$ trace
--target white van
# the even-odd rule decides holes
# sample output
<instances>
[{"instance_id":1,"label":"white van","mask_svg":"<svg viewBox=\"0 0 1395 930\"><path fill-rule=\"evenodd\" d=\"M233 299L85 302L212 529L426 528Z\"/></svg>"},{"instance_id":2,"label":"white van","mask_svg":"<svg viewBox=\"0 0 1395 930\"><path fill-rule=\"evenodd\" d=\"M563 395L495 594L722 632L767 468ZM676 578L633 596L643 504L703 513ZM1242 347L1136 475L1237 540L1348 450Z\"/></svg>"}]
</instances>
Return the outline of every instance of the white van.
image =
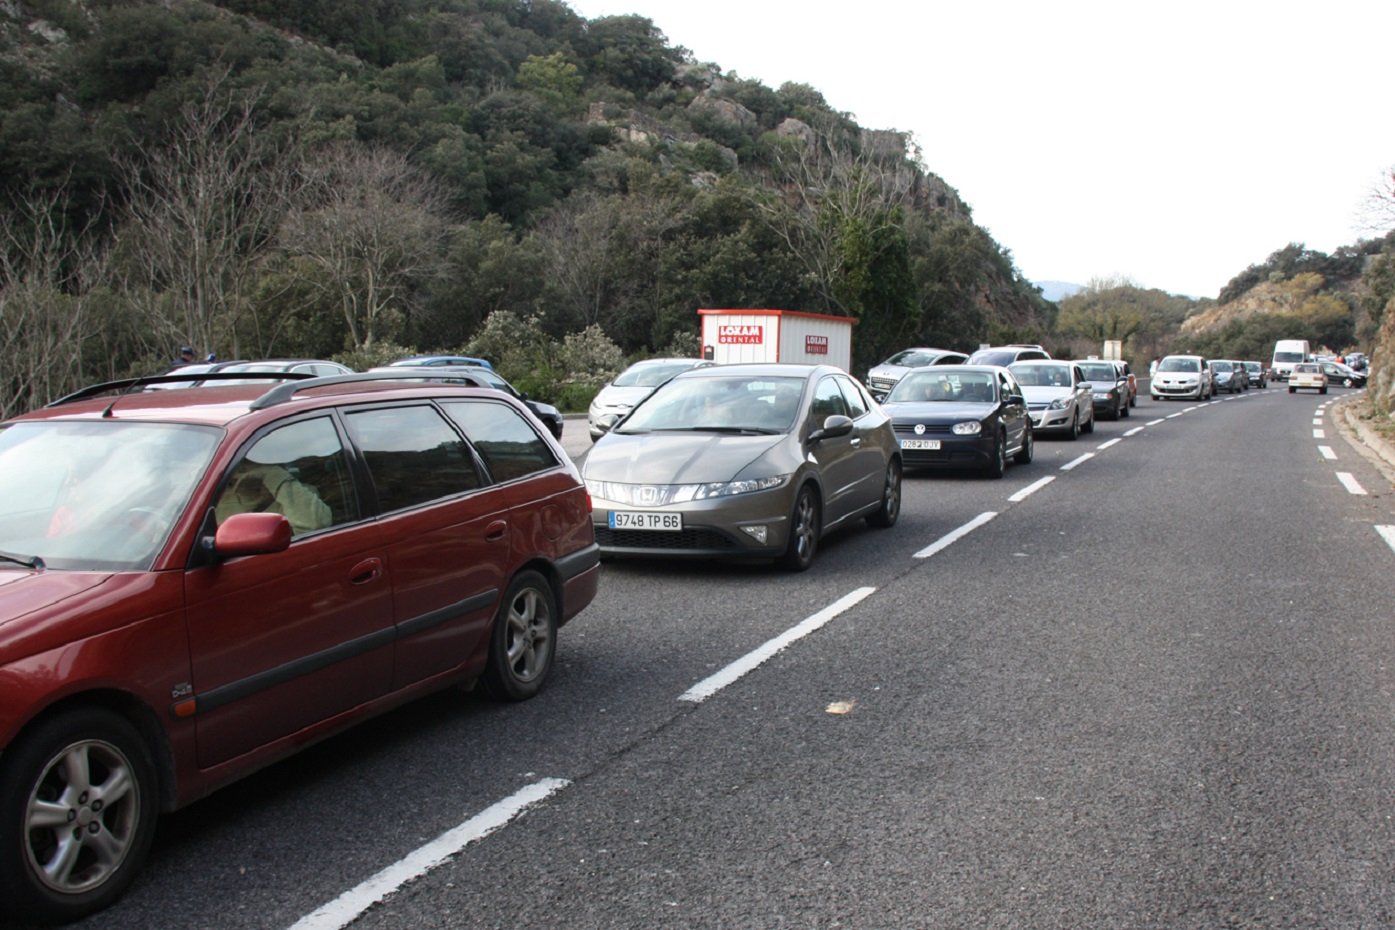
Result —
<instances>
[{"instance_id":1,"label":"white van","mask_svg":"<svg viewBox=\"0 0 1395 930\"><path fill-rule=\"evenodd\" d=\"M1305 340L1278 340L1275 345L1271 365L1271 378L1283 381L1287 381L1294 365L1311 359L1309 343Z\"/></svg>"}]
</instances>

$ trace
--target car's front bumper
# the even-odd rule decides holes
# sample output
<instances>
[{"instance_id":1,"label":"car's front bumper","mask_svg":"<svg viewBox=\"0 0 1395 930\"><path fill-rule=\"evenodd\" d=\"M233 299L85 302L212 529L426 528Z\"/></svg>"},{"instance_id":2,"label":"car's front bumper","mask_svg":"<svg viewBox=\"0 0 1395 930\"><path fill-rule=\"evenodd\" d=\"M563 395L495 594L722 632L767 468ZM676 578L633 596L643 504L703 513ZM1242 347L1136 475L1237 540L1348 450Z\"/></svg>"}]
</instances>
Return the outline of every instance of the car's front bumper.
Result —
<instances>
[{"instance_id":1,"label":"car's front bumper","mask_svg":"<svg viewBox=\"0 0 1395 930\"><path fill-rule=\"evenodd\" d=\"M594 533L602 554L608 557L747 558L777 558L786 550L790 515L793 508L794 485L787 483L777 489L654 508L644 508L593 497L592 514ZM611 511L682 515L682 528L678 530L616 529L610 526ZM763 528L764 539L760 538L758 528Z\"/></svg>"},{"instance_id":2,"label":"car's front bumper","mask_svg":"<svg viewBox=\"0 0 1395 930\"><path fill-rule=\"evenodd\" d=\"M1029 412L1034 430L1038 432L1067 431L1071 429L1075 414L1071 408L1064 409L1030 409Z\"/></svg>"},{"instance_id":3,"label":"car's front bumper","mask_svg":"<svg viewBox=\"0 0 1395 930\"><path fill-rule=\"evenodd\" d=\"M984 432L970 435L957 435L947 431L915 435L911 431L897 429L897 441L900 446L903 464L905 468L938 467L952 468L961 467L984 467L991 463L996 453L995 447L996 437ZM939 444L938 449L924 449L906 448L905 441L914 442L928 440Z\"/></svg>"}]
</instances>

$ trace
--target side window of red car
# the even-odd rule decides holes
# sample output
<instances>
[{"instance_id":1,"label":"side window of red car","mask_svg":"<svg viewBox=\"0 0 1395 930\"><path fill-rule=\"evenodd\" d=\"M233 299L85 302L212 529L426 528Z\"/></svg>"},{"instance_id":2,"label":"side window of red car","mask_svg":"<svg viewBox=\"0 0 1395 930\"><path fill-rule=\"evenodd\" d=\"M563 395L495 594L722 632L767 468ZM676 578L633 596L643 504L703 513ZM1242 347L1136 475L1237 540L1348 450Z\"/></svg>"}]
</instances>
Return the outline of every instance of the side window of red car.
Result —
<instances>
[{"instance_id":1,"label":"side window of red car","mask_svg":"<svg viewBox=\"0 0 1395 930\"><path fill-rule=\"evenodd\" d=\"M558 466L559 462L550 445L542 439L520 412L505 404L484 400L442 401L442 407L464 432L483 460L495 482L509 481Z\"/></svg>"},{"instance_id":2,"label":"side window of red car","mask_svg":"<svg viewBox=\"0 0 1395 930\"><path fill-rule=\"evenodd\" d=\"M343 447L333 421L326 416L295 422L272 430L257 440L234 468L215 505L215 514L219 524L235 513L254 512L276 512L287 517L296 536L356 520L360 514Z\"/></svg>"},{"instance_id":3,"label":"side window of red car","mask_svg":"<svg viewBox=\"0 0 1395 930\"><path fill-rule=\"evenodd\" d=\"M428 404L414 404L350 411L344 418L351 437L362 453L369 470L381 512L393 511L422 504L477 488L483 483L471 452L466 443L434 407Z\"/></svg>"}]
</instances>

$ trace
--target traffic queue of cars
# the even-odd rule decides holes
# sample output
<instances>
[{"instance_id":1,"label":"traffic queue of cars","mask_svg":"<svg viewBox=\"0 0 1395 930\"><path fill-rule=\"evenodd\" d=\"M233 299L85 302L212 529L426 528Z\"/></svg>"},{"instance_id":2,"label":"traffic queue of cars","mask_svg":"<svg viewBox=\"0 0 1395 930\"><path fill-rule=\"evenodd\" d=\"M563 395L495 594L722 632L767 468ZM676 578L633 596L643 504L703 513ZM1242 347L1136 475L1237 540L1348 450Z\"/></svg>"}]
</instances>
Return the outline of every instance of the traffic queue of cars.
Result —
<instances>
[{"instance_id":1,"label":"traffic queue of cars","mask_svg":"<svg viewBox=\"0 0 1395 930\"><path fill-rule=\"evenodd\" d=\"M1100 417L1125 418L1136 401L1136 380L1124 362L1053 359L1038 346L1010 346L972 357L905 365L880 404L858 380L834 366L783 364L710 365L686 359L636 366L637 399L607 424L575 465L557 440L562 428L478 359L436 357L362 373L296 371L289 365L252 362L225 373L191 369L97 385L0 424L0 913L46 923L77 919L109 905L131 884L151 846L156 818L358 722L435 690L476 684L494 698L515 702L538 694L554 667L559 630L595 599L603 557L760 559L796 572L810 568L826 535L861 524L884 531L899 521L905 469L968 468L1001 478L1009 462L1031 464L1039 433L1075 439ZM1214 391L1204 359L1162 360L1152 391ZM1289 391L1327 384L1320 363L1296 365Z\"/></svg>"}]
</instances>

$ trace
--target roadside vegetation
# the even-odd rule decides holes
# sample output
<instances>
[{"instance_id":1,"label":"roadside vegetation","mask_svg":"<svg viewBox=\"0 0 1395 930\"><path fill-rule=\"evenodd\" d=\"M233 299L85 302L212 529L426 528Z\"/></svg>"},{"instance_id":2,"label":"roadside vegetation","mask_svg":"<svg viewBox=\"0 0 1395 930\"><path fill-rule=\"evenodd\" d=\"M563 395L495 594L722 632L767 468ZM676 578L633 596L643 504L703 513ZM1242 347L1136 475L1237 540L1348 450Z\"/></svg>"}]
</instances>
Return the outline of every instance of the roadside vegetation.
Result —
<instances>
[{"instance_id":1,"label":"roadside vegetation","mask_svg":"<svg viewBox=\"0 0 1395 930\"><path fill-rule=\"evenodd\" d=\"M950 185L930 171L912 136L862 127L804 83L771 88L696 59L638 15L584 20L559 0L340 0L336 2L29 0L0 8L0 415L31 408L87 382L163 370L181 344L229 358L324 356L359 368L423 350L488 356L523 391L568 409L580 409L598 386L636 356L697 353L698 307L780 307L856 317L856 371L909 344L971 349L982 343L1041 342L1057 354L1096 351L1102 339L1123 338L1128 356L1141 359L1184 344L1213 354L1257 356L1274 334L1363 345L1378 332L1394 278L1388 237L1325 257L1293 245L1236 278L1216 302L1141 290L1125 281L1099 282L1058 306L1042 298ZM1206 314L1252 297L1268 310L1204 325Z\"/></svg>"}]
</instances>

